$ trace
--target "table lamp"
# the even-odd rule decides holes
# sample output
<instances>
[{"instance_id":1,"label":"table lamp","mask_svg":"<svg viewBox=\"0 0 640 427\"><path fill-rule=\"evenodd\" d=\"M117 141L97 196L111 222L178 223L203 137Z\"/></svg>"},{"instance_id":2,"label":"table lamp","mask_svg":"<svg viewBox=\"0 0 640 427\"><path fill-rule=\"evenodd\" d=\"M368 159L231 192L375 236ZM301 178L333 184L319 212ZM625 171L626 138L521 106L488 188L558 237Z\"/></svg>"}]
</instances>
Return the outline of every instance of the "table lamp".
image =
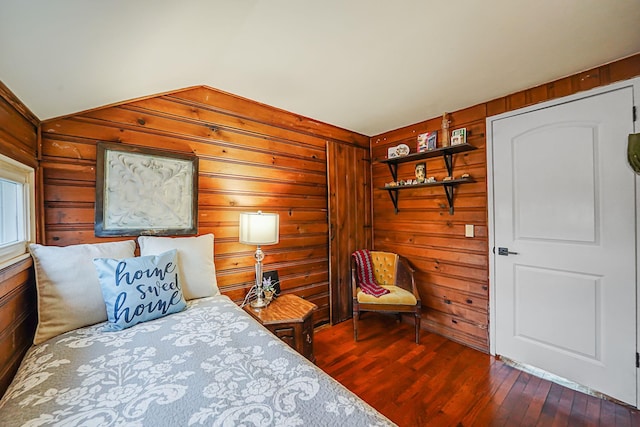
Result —
<instances>
[{"instance_id":1,"label":"table lamp","mask_svg":"<svg viewBox=\"0 0 640 427\"><path fill-rule=\"evenodd\" d=\"M252 245L256 245L257 247L254 257L256 261L255 269L256 275L256 299L250 303L253 308L261 308L267 306L267 301L263 298L262 285L262 262L264 258L264 253L261 248L261 245L266 245L277 244L279 240L279 215L275 213L264 213L259 211L255 213L244 212L240 214L239 233L239 239L240 243Z\"/></svg>"}]
</instances>

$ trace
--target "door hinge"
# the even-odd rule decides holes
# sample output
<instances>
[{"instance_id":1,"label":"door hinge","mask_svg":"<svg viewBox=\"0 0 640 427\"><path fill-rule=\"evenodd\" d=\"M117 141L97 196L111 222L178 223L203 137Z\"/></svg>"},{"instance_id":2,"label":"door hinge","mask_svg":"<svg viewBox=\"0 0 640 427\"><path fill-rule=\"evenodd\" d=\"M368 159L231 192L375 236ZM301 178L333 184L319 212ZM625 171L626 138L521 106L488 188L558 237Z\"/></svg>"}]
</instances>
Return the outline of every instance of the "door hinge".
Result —
<instances>
[{"instance_id":1,"label":"door hinge","mask_svg":"<svg viewBox=\"0 0 640 427\"><path fill-rule=\"evenodd\" d=\"M633 118L633 122L637 121L637 107L635 106L633 106L632 110Z\"/></svg>"},{"instance_id":2,"label":"door hinge","mask_svg":"<svg viewBox=\"0 0 640 427\"><path fill-rule=\"evenodd\" d=\"M640 353L637 352L636 355L636 367L639 368L640 368Z\"/></svg>"}]
</instances>

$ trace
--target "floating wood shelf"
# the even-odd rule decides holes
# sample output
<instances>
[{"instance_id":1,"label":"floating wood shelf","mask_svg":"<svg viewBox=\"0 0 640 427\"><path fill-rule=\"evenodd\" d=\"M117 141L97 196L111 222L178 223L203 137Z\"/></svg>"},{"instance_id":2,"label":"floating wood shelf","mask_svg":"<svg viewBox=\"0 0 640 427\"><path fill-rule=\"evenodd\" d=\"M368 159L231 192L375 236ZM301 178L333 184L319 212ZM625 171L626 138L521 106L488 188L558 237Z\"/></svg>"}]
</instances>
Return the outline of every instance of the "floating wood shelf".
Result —
<instances>
[{"instance_id":1,"label":"floating wood shelf","mask_svg":"<svg viewBox=\"0 0 640 427\"><path fill-rule=\"evenodd\" d=\"M394 182L397 182L397 172L398 164L417 161L442 156L449 176L453 176L453 155L459 153L474 150L478 148L466 143L453 146L438 148L423 152L411 154L404 156L381 160L378 162L388 165L391 174ZM453 195L455 186L466 183L474 182L473 178L462 178L446 181L389 187L381 187L378 189L387 190L394 206L395 213L398 214L398 191L408 189L413 189L425 187L441 186L444 188L449 206L449 213L453 215L454 211Z\"/></svg>"}]
</instances>

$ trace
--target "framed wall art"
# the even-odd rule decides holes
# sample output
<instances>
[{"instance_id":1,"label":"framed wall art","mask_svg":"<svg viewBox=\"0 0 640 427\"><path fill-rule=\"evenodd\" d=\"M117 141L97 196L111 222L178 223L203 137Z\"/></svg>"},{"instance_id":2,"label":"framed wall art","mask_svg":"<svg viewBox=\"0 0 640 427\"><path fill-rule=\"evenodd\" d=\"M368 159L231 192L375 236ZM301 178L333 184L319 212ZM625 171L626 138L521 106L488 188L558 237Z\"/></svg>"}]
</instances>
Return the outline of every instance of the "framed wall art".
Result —
<instances>
[{"instance_id":1,"label":"framed wall art","mask_svg":"<svg viewBox=\"0 0 640 427\"><path fill-rule=\"evenodd\" d=\"M97 147L95 229L95 236L179 235L197 234L198 165L198 158L195 154L179 153L114 143L99 143Z\"/></svg>"},{"instance_id":2,"label":"framed wall art","mask_svg":"<svg viewBox=\"0 0 640 427\"><path fill-rule=\"evenodd\" d=\"M266 291L270 290L274 297L280 295L281 290L278 272L276 270L263 273L263 289Z\"/></svg>"}]
</instances>

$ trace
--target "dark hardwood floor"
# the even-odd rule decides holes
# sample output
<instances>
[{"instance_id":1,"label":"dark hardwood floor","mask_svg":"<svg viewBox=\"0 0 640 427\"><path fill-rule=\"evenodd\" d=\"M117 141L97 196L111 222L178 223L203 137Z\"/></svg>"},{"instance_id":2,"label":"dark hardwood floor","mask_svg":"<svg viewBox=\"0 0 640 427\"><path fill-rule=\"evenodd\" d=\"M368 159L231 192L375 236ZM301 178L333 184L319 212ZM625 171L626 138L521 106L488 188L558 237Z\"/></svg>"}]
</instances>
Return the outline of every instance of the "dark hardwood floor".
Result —
<instances>
[{"instance_id":1,"label":"dark hardwood floor","mask_svg":"<svg viewBox=\"0 0 640 427\"><path fill-rule=\"evenodd\" d=\"M397 324L393 318L370 312L362 317L358 342L354 344L352 321L348 320L337 325L316 330L314 348L318 366L401 427L435 426L640 426L640 411L572 390L513 368L488 355L453 342L435 334L422 332L420 346L414 343L413 326L406 324Z\"/></svg>"}]
</instances>

